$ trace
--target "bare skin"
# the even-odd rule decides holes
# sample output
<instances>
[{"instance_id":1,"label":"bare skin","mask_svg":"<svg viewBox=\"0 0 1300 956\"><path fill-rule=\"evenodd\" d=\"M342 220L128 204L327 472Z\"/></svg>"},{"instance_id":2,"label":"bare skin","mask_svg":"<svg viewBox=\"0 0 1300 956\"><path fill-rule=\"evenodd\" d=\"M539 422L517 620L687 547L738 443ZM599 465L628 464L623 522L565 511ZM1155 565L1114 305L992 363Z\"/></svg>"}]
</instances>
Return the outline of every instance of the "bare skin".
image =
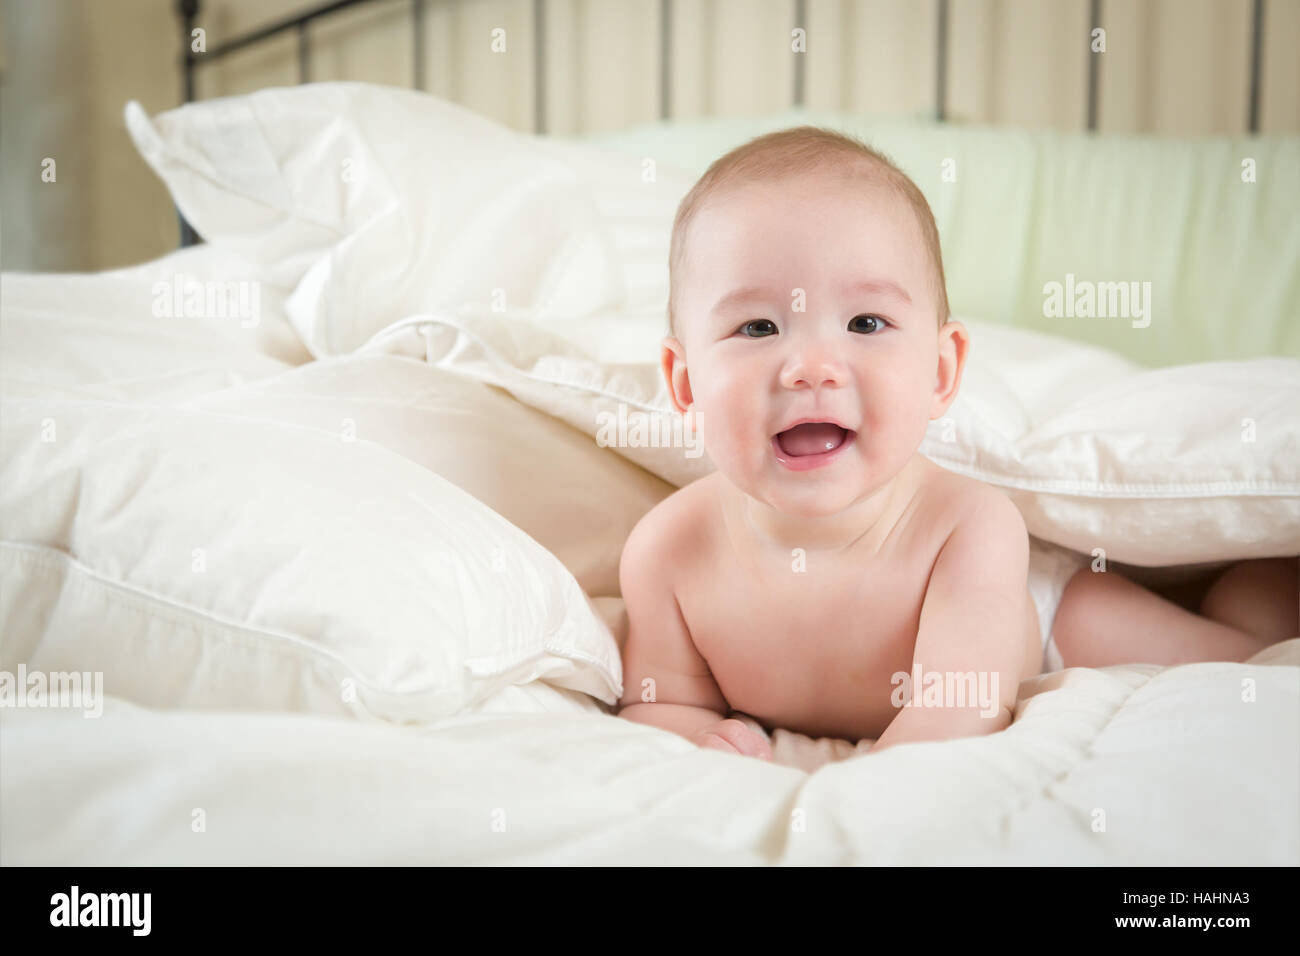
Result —
<instances>
[{"instance_id":1,"label":"bare skin","mask_svg":"<svg viewBox=\"0 0 1300 956\"><path fill-rule=\"evenodd\" d=\"M674 493L644 516L625 544L619 575L629 618L620 716L676 732L701 746L771 759L769 745L732 715L746 713L764 726L853 740L875 738L872 754L900 743L979 735L1009 727L1020 681L1040 674L1043 643L1027 584L1028 540L1022 516L1001 491L939 468L916 452L928 422L943 416L957 395L969 339L959 321L938 322L932 268L913 211L883 186L819 174L736 187L707 203L691 227L678 335L664 340L663 369L675 406L696 414L715 473ZM1212 622L1114 575L1073 579L1058 614L1058 645L1068 666L1099 666L1143 659L1237 660L1297 630L1284 628L1286 594L1261 588L1252 570L1229 581L1207 608L1224 620ZM981 675L993 698L899 706L898 676L914 674ZM1248 620L1239 593L1276 610Z\"/></svg>"},{"instance_id":2,"label":"bare skin","mask_svg":"<svg viewBox=\"0 0 1300 956\"><path fill-rule=\"evenodd\" d=\"M1222 570L1200 597L1179 595L1200 613L1146 589L1117 573L1082 569L1070 579L1057 612L1052 633L1066 666L1099 667L1117 663L1145 663L1172 665L1202 661L1243 661L1272 644L1300 634L1300 558L1275 558L1240 562Z\"/></svg>"},{"instance_id":3,"label":"bare skin","mask_svg":"<svg viewBox=\"0 0 1300 956\"><path fill-rule=\"evenodd\" d=\"M624 553L624 594L635 629L626 646L624 672L627 690L620 715L676 730L706 746L770 757L766 742L733 719L720 735L717 726L734 710L751 716L770 731L779 726L808 734L848 739L879 738L901 713L908 715L892 736L931 740L988 725L990 730L1008 725L1019 681L1039 673L1043 650L1038 619L1021 573L1008 605L997 614L1008 626L988 655L975 648L949 648L938 643L924 662L925 670L999 668L999 712L991 719L970 710L939 715L899 710L891 699L894 674L911 672L922 647L918 638L928 590L939 554L963 520L984 509L989 524L1006 524L1009 550L1021 543L1020 565L1027 561L1027 538L1013 506L999 492L940 468L918 454L902 472L876 523L853 541L794 552L793 543L768 539L747 520L745 499L718 473L685 487L654 508L637 527ZM670 595L676 606L672 626L652 631L639 611ZM653 679L655 703L640 703L645 678ZM989 542L980 558L998 562L1000 543ZM671 715L664 712L665 701L679 704ZM932 598L927 613L943 613Z\"/></svg>"}]
</instances>

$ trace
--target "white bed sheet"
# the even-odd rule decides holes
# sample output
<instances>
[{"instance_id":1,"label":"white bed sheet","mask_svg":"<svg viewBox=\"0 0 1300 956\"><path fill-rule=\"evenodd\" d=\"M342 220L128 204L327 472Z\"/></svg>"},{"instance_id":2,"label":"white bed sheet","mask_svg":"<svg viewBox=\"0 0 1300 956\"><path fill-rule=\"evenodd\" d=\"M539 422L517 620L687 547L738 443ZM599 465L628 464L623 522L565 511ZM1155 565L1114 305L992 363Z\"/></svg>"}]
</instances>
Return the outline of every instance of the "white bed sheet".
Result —
<instances>
[{"instance_id":1,"label":"white bed sheet","mask_svg":"<svg viewBox=\"0 0 1300 956\"><path fill-rule=\"evenodd\" d=\"M0 840L5 864L935 864L1295 865L1300 856L1296 741L1298 640L1272 651L1270 664L1071 670L1027 683L1012 728L995 736L901 747L822 765L815 772L702 750L671 734L604 715L559 711L467 716L420 728L377 725L309 715L150 711L113 699L97 721L66 711L8 713L0 739L3 780ZM777 731L777 752L784 759L808 759L812 744ZM1240 701L1245 680L1254 681L1256 701Z\"/></svg>"}]
</instances>

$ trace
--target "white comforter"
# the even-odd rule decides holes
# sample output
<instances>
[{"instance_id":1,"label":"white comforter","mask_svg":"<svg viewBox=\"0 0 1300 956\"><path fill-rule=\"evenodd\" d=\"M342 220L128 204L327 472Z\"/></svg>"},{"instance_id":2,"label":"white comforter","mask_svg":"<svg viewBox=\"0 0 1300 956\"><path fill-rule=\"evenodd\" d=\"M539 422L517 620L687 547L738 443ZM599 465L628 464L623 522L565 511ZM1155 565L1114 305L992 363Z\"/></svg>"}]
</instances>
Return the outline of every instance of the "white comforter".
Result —
<instances>
[{"instance_id":1,"label":"white comforter","mask_svg":"<svg viewBox=\"0 0 1300 956\"><path fill-rule=\"evenodd\" d=\"M412 360L410 343L312 363L278 312L283 297L267 286L255 330L224 320L159 319L150 313L153 284L176 273L222 279L236 267L202 248L118 274L4 278L1 328L5 410L0 668L86 669L105 673L103 714L40 706L0 708L0 862L5 864L282 863L969 863L1300 864L1300 639L1275 646L1246 664L1076 669L1026 682L1013 726L1000 735L857 754L851 744L776 732L774 765L697 749L677 736L609 716L623 622L613 571L626 528L671 486L497 389L510 386L426 336L429 364ZM481 549L517 573L495 580L456 559ZM451 486L467 490L545 547L537 547ZM455 544L421 565L422 534ZM565 418L565 400L530 402ZM169 483L188 466L189 498ZM356 440L322 441L340 427ZM540 443L524 457L515 441Z\"/></svg>"}]
</instances>

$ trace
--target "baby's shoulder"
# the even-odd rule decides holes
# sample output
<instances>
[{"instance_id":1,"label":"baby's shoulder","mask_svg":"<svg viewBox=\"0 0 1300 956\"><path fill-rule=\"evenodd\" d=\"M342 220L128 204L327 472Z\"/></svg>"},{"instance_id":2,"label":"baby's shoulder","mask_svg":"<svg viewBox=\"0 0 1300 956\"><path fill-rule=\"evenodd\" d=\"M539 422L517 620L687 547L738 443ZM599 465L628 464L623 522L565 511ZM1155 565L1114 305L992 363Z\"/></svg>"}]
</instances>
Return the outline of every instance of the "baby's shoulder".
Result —
<instances>
[{"instance_id":1,"label":"baby's shoulder","mask_svg":"<svg viewBox=\"0 0 1300 956\"><path fill-rule=\"evenodd\" d=\"M927 460L922 480L923 510L934 515L948 537L962 528L975 532L1014 536L1026 534L1023 518L1015 504L1005 492L979 480L955 473Z\"/></svg>"},{"instance_id":2,"label":"baby's shoulder","mask_svg":"<svg viewBox=\"0 0 1300 956\"><path fill-rule=\"evenodd\" d=\"M651 508L636 524L625 543L620 564L620 574L653 572L679 568L699 556L709 538L709 532L716 515L716 496L712 487L714 476L710 475L680 488Z\"/></svg>"}]
</instances>

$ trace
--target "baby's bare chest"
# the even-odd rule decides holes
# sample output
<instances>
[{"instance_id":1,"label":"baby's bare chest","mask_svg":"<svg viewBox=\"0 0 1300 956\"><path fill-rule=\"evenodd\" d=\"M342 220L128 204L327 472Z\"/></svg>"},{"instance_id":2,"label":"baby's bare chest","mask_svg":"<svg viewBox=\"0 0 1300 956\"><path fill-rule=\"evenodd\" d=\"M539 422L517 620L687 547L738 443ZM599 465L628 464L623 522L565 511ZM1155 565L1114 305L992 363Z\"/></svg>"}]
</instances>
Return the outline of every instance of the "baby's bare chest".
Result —
<instances>
[{"instance_id":1,"label":"baby's bare chest","mask_svg":"<svg viewBox=\"0 0 1300 956\"><path fill-rule=\"evenodd\" d=\"M731 709L751 715L770 728L780 726L814 736L877 737L897 711L890 702L894 674L910 672L933 555L899 555L867 565L798 553L792 554L788 569L779 565L729 566L723 561L694 576L679 590L678 599L689 631Z\"/></svg>"}]
</instances>

